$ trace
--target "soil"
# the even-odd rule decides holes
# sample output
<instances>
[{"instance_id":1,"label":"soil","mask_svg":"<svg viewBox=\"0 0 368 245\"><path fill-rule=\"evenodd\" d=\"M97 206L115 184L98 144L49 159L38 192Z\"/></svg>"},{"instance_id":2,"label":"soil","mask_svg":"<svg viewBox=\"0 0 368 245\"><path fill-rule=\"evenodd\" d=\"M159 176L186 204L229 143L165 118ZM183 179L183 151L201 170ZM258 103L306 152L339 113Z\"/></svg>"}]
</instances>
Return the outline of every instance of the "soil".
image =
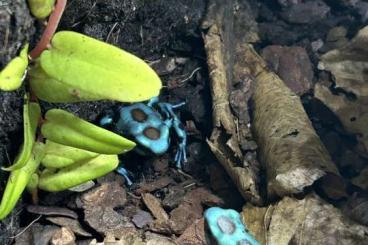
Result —
<instances>
[{"instance_id":1,"label":"soil","mask_svg":"<svg viewBox=\"0 0 368 245\"><path fill-rule=\"evenodd\" d=\"M173 164L174 147L161 157L142 157L132 152L121 158L132 174L135 183L128 191L126 199L106 212L115 217L135 217L134 229L148 230L144 223L147 218L136 217L137 213L147 217L148 210L136 196L145 193L151 193L164 203L164 209L171 214L176 225L167 231L161 227L149 230L170 237L174 234L179 236L190 223L184 223L183 219L175 220L175 214L189 210L181 206L182 198L192 198L199 187L205 189L203 196L217 195L218 200L213 197L212 203L219 203L223 206L238 209L243 205L244 201L207 146L206 141L212 131L211 100L205 53L200 26L206 14L207 0L179 0L175 1L159 0L152 1L138 0L69 0L58 30L76 31L117 46L130 52L150 63L162 79L164 87L160 96L160 100L175 103L185 101L186 105L177 112L186 126L189 137L188 148L188 161L183 170L186 174L176 171ZM347 27L349 38L364 25L366 16L364 0L354 5L347 1L323 1L253 0L248 1L256 17L261 41L255 45L259 51L270 45L298 46L304 48L309 58L308 84L304 87L310 88L325 74L317 71L318 56L326 49L325 41L328 31L335 26ZM36 43L43 27L42 23L34 19L30 14L25 1L19 0L0 1L0 68L15 56L24 42ZM314 126L331 154L334 161L339 162L355 143L354 136L347 134L341 127L336 117L325 107L313 98L312 90L308 89L300 93ZM26 88L23 87L16 92L0 92L0 163L7 165L14 157L22 141L22 112L23 95ZM98 228L100 220L88 220L87 204L77 204L82 194L67 191L59 193L40 193L40 205L66 207L76 211L83 226L95 238L101 242L105 235L104 231ZM30 198L26 193L23 199L10 217L0 222L0 244L10 244L15 240L11 238L37 216L21 209L30 202ZM63 108L89 121L94 122L117 103L104 101L72 104L50 104L42 101L43 111L53 108ZM113 172L106 177L99 179L97 183L122 182L121 177ZM194 211L190 221L212 202L202 201L197 206L200 211ZM38 222L42 228L53 223L43 219ZM312 48L319 39L322 43L321 48L317 51ZM1 176L1 189L5 186L6 176ZM358 156L363 166L367 166L367 160ZM305 9L314 9L312 17ZM82 236L76 240L89 240Z\"/></svg>"}]
</instances>

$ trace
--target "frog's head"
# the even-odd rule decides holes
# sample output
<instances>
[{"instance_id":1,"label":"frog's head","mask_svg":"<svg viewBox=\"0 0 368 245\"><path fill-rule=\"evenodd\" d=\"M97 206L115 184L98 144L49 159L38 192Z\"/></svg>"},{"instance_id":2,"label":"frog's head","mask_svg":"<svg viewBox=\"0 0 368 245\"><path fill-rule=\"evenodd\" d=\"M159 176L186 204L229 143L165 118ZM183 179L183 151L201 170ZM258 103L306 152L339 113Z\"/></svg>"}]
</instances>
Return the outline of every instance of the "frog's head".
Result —
<instances>
[{"instance_id":1,"label":"frog's head","mask_svg":"<svg viewBox=\"0 0 368 245\"><path fill-rule=\"evenodd\" d=\"M260 245L248 232L245 226L241 220L240 215L237 211L230 209L224 209L217 207L213 207L206 210L204 214L206 234L208 244L227 245Z\"/></svg>"}]
</instances>

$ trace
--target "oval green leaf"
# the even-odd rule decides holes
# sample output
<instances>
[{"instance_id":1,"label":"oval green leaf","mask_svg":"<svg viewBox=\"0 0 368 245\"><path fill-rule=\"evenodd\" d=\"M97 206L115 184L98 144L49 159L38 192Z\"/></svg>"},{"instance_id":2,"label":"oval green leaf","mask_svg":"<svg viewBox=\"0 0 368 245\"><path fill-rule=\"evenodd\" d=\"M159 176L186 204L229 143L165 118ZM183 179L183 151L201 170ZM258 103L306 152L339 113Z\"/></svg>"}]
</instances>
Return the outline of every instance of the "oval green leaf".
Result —
<instances>
[{"instance_id":1,"label":"oval green leaf","mask_svg":"<svg viewBox=\"0 0 368 245\"><path fill-rule=\"evenodd\" d=\"M56 143L102 154L119 154L127 152L135 147L135 143L119 135L81 119L70 113L60 109L52 109L47 112L45 116L46 121L42 126L41 131L44 137Z\"/></svg>"},{"instance_id":2,"label":"oval green leaf","mask_svg":"<svg viewBox=\"0 0 368 245\"><path fill-rule=\"evenodd\" d=\"M1 201L0 208L0 221L4 218L12 211L20 197L30 180L32 175L37 169L42 159L44 154L43 149L44 151L44 145L41 143L36 143L33 148L32 154L25 165L22 168L12 171L10 175Z\"/></svg>"},{"instance_id":3,"label":"oval green leaf","mask_svg":"<svg viewBox=\"0 0 368 245\"><path fill-rule=\"evenodd\" d=\"M41 114L41 109L38 103L30 102L28 100L28 96L26 96L25 101L23 108L23 119L24 137L24 141L21 147L20 152L16 158L15 162L13 165L6 168L2 168L2 170L9 171L15 170L20 168L24 166L30 157L35 140L35 138L38 122L40 118Z\"/></svg>"},{"instance_id":4,"label":"oval green leaf","mask_svg":"<svg viewBox=\"0 0 368 245\"><path fill-rule=\"evenodd\" d=\"M101 155L89 160L81 161L70 166L63 168L59 170L45 169L40 176L39 181L39 188L43 190L52 192L65 190L79 185L93 179L103 176L112 171L118 166L119 160L117 155Z\"/></svg>"},{"instance_id":5,"label":"oval green leaf","mask_svg":"<svg viewBox=\"0 0 368 245\"><path fill-rule=\"evenodd\" d=\"M67 31L62 31L55 34L51 44L52 48L43 52L38 61L40 65L35 67L31 74L31 85L34 92L41 98L50 102L68 102L98 100L114 100L124 102L135 102L147 100L158 95L162 85L159 77L143 60L127 52L116 47L84 35L78 33ZM58 93L48 88L45 83L52 83L54 82L58 83L50 85L53 89L58 88ZM47 82L39 78L47 76Z\"/></svg>"},{"instance_id":6,"label":"oval green leaf","mask_svg":"<svg viewBox=\"0 0 368 245\"><path fill-rule=\"evenodd\" d=\"M48 168L62 168L73 164L80 161L86 161L98 156L100 154L93 152L84 150L69 146L63 145L47 140L45 150L45 156L40 164Z\"/></svg>"},{"instance_id":7,"label":"oval green leaf","mask_svg":"<svg viewBox=\"0 0 368 245\"><path fill-rule=\"evenodd\" d=\"M50 15L53 10L55 2L55 0L28 0L29 7L32 14L34 16L38 19L43 19Z\"/></svg>"},{"instance_id":8,"label":"oval green leaf","mask_svg":"<svg viewBox=\"0 0 368 245\"><path fill-rule=\"evenodd\" d=\"M28 55L27 57L28 49L29 44L26 44L24 48L21 51L19 56L11 60L0 73L0 89L6 91L10 91L18 89L21 85L23 81L26 71L28 64Z\"/></svg>"}]
</instances>

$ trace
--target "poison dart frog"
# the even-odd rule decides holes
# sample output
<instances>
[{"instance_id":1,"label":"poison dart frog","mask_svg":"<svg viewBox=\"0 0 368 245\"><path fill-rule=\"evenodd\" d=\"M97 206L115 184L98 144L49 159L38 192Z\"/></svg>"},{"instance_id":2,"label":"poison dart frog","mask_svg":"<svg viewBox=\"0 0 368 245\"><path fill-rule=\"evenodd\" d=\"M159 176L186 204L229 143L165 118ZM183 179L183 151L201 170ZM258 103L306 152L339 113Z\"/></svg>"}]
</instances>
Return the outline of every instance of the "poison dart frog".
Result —
<instances>
[{"instance_id":1,"label":"poison dart frog","mask_svg":"<svg viewBox=\"0 0 368 245\"><path fill-rule=\"evenodd\" d=\"M164 102L159 102L157 97L153 97L147 104L143 103L137 103L127 106L122 106L101 118L99 124L103 127L108 129L116 133L131 139L137 143L136 152L142 155L152 154L157 155L161 155L167 151L170 145L170 131L173 127L178 139L178 148L174 159L177 168L181 169L184 163L187 159L186 154L187 134L178 116L174 113L174 109L182 106L186 103L184 102L174 105ZM132 183L125 168L120 165L117 170L120 174L124 176L130 186Z\"/></svg>"}]
</instances>

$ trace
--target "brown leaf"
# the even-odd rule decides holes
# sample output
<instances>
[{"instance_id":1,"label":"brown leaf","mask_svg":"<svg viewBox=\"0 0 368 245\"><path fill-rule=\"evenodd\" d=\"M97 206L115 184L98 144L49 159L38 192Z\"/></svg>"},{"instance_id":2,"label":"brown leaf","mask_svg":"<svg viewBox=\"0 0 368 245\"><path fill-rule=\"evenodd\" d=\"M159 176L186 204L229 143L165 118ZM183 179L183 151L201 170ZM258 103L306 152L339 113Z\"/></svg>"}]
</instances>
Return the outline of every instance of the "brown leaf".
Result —
<instances>
[{"instance_id":1,"label":"brown leaf","mask_svg":"<svg viewBox=\"0 0 368 245\"><path fill-rule=\"evenodd\" d=\"M75 219L79 218L78 217L78 215L73 211L69 209L65 208L49 206L32 205L28 205L27 207L27 211L31 213L38 214L40 214L48 216L63 216Z\"/></svg>"},{"instance_id":2,"label":"brown leaf","mask_svg":"<svg viewBox=\"0 0 368 245\"><path fill-rule=\"evenodd\" d=\"M63 217L48 217L47 220L53 223L63 227L67 227L76 234L81 236L90 237L92 236L89 232L85 231L77 220L69 218Z\"/></svg>"}]
</instances>

